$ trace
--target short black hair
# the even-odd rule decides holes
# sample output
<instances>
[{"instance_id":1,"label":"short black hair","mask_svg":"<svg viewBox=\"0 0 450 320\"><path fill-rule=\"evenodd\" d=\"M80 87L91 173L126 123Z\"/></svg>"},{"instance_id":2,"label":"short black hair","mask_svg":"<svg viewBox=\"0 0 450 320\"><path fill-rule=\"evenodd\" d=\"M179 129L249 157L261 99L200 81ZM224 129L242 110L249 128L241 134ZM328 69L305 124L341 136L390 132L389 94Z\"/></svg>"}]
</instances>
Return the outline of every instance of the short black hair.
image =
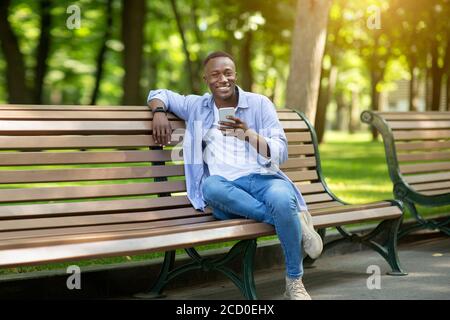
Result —
<instances>
[{"instance_id":1,"label":"short black hair","mask_svg":"<svg viewBox=\"0 0 450 320\"><path fill-rule=\"evenodd\" d=\"M234 64L235 62L235 61L232 55L223 51L215 51L211 53L204 59L203 63L203 67L204 65L205 67L209 60L220 57L227 57L233 61Z\"/></svg>"}]
</instances>

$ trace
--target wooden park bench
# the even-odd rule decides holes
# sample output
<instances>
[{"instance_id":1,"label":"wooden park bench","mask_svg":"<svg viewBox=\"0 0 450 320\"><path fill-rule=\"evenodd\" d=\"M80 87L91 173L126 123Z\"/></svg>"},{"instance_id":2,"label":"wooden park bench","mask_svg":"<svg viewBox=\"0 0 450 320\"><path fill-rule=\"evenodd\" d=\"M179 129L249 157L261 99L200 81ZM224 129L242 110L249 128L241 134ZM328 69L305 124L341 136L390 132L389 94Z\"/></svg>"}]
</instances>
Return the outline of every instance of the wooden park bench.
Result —
<instances>
[{"instance_id":1,"label":"wooden park bench","mask_svg":"<svg viewBox=\"0 0 450 320\"><path fill-rule=\"evenodd\" d=\"M450 205L450 112L378 112L364 111L361 115L362 121L372 125L381 133L384 143L387 163L390 177L393 183L394 198L402 200L418 223L406 227L402 227L399 233L400 237L414 231L426 228L431 229L437 229L450 236L450 217L441 221L423 218L416 206L437 207L442 207Z\"/></svg>"},{"instance_id":2,"label":"wooden park bench","mask_svg":"<svg viewBox=\"0 0 450 320\"><path fill-rule=\"evenodd\" d=\"M220 271L233 281L247 299L256 299L253 275L253 262L257 237L275 235L273 226L246 219L216 221L209 211L205 213L194 210L185 193L184 168L181 163L172 161L172 154L181 152L174 147L184 136L174 132L172 145L163 149L155 144L151 134L152 116L147 107L37 106L3 105L0 109L0 267L4 268L114 256L125 256L154 252L166 252L158 280L147 296L160 294L167 283L181 273L195 269ZM389 263L393 274L404 274L399 264L396 248L397 230L402 218L402 206L396 201L385 201L364 205L347 205L337 199L329 190L323 180L315 135L310 124L292 111L282 109L278 114L287 133L290 158L282 167L302 191L312 213L314 222L323 234L326 227L337 227L344 239L363 243L376 250ZM201 245L239 240L223 258L214 260L202 257L194 247ZM347 232L342 226L374 220L382 223L369 235L359 236ZM173 270L176 249L185 249L192 262ZM171 127L180 131L186 124L170 114ZM241 258L242 273L227 266L230 261Z\"/></svg>"}]
</instances>

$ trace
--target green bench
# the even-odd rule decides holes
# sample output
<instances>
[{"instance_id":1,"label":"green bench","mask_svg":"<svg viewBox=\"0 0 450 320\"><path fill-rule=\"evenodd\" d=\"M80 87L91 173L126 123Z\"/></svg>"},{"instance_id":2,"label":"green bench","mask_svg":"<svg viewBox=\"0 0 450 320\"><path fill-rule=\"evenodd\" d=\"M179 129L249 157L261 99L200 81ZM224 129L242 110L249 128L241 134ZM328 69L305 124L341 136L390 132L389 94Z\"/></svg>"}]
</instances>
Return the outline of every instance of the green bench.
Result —
<instances>
[{"instance_id":1,"label":"green bench","mask_svg":"<svg viewBox=\"0 0 450 320\"><path fill-rule=\"evenodd\" d=\"M416 220L414 224L407 227L402 227L399 233L400 237L414 231L426 228L431 229L437 229L450 236L450 218L444 218L448 212L443 211L444 220L424 219L417 206L444 208L450 204L450 112L378 112L364 111L361 115L362 121L373 126L381 133L384 143L389 174L393 184L393 190L395 198L402 201Z\"/></svg>"},{"instance_id":2,"label":"green bench","mask_svg":"<svg viewBox=\"0 0 450 320\"><path fill-rule=\"evenodd\" d=\"M176 146L183 138L184 122L169 114L174 132L171 145L163 148L156 145L151 134L152 113L145 107L51 106L2 105L0 109L0 267L3 268L115 256L124 256L154 252L166 252L158 279L143 297L159 296L168 282L185 272L196 269L220 271L231 280L248 299L257 299L253 274L253 265L257 237L275 235L273 226L246 219L216 221L210 211L200 212L193 209L186 195L183 163L175 161L183 151ZM330 192L323 179L314 130L304 118L289 110L279 110L278 114L288 137L290 159L281 167L301 190L313 216L313 221L324 236L325 227L337 227L344 239L363 243L374 249L389 263L393 274L404 274L399 264L396 247L397 231L402 218L402 207L397 201L385 201L364 205L348 205L339 200ZM213 260L202 257L195 246L228 241L238 241L222 258ZM380 225L367 235L354 235L344 229L345 225L368 221L380 221ZM192 261L174 269L175 249L185 249ZM241 271L234 271L228 264L236 258L241 260ZM334 240L326 248L339 242Z\"/></svg>"}]
</instances>

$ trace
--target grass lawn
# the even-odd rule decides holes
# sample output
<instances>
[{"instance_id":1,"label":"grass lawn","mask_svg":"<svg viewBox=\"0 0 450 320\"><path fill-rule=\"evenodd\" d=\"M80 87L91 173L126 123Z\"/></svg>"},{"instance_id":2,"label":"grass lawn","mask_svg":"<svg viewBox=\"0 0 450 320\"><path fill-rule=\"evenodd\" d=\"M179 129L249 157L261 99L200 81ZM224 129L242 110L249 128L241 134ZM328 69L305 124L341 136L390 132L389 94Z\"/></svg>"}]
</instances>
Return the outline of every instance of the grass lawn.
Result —
<instances>
[{"instance_id":1,"label":"grass lawn","mask_svg":"<svg viewBox=\"0 0 450 320\"><path fill-rule=\"evenodd\" d=\"M382 142L378 141L372 142L370 132L363 132L351 135L340 132L327 132L324 143L319 148L321 157L323 174L330 189L341 199L350 203L364 203L393 198L392 187L388 174ZM157 253L128 257L123 257L89 260L85 260L80 262L66 263L8 269L0 269L0 274L13 273L65 268L73 263L82 266L144 260L162 256L162 253ZM215 248L232 244L228 243L219 245L215 244L201 247L199 249ZM432 214L443 209L427 209L426 214ZM266 237L270 240L274 237Z\"/></svg>"}]
</instances>

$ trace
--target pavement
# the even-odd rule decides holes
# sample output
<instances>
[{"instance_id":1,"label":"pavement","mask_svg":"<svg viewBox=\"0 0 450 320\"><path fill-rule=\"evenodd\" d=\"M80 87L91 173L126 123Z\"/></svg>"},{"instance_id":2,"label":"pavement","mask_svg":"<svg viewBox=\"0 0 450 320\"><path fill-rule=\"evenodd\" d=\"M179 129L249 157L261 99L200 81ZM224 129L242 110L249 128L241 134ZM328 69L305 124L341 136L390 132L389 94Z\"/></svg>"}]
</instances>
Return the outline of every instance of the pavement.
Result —
<instances>
[{"instance_id":1,"label":"pavement","mask_svg":"<svg viewBox=\"0 0 450 320\"><path fill-rule=\"evenodd\" d=\"M367 250L339 255L327 255L326 252L314 263L313 267L304 269L304 285L314 300L450 300L450 237L435 236L420 239L416 241L404 243L400 242L398 246L400 263L408 275L404 276L392 276L385 274L391 270L385 260L372 250ZM167 300L242 300L243 296L230 281L219 281L191 287L174 289L165 291ZM283 300L284 284L284 268L272 268L255 272L256 291L259 299L268 300Z\"/></svg>"}]
</instances>

